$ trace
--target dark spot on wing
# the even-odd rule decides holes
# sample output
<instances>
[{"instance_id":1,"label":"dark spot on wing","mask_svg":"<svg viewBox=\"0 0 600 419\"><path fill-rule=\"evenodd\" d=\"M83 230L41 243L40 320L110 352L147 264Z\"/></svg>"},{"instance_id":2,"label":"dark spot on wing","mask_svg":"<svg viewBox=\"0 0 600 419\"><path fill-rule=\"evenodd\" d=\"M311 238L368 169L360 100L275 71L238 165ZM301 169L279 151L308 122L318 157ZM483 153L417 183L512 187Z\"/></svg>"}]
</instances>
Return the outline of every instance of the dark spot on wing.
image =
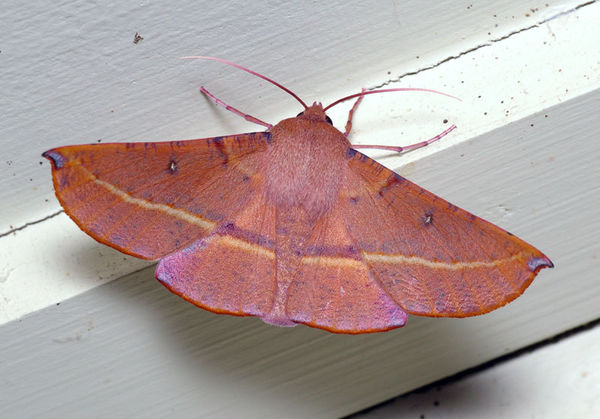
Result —
<instances>
[{"instance_id":1,"label":"dark spot on wing","mask_svg":"<svg viewBox=\"0 0 600 419\"><path fill-rule=\"evenodd\" d=\"M431 225L433 222L433 212L431 211L426 211L423 217L423 223L426 227Z\"/></svg>"},{"instance_id":2,"label":"dark spot on wing","mask_svg":"<svg viewBox=\"0 0 600 419\"><path fill-rule=\"evenodd\" d=\"M447 208L452 211L454 212L458 211L458 207L450 203L448 203Z\"/></svg>"},{"instance_id":3,"label":"dark spot on wing","mask_svg":"<svg viewBox=\"0 0 600 419\"><path fill-rule=\"evenodd\" d=\"M171 159L168 166L168 170L170 174L175 174L178 170L178 165L175 159Z\"/></svg>"},{"instance_id":4,"label":"dark spot on wing","mask_svg":"<svg viewBox=\"0 0 600 419\"><path fill-rule=\"evenodd\" d=\"M245 145L249 142L255 143L259 146L264 145L264 141L269 145L273 140L271 131L263 131L261 132L251 132L237 135L236 141L240 145Z\"/></svg>"},{"instance_id":5,"label":"dark spot on wing","mask_svg":"<svg viewBox=\"0 0 600 419\"><path fill-rule=\"evenodd\" d=\"M218 228L217 233L217 234L224 235L230 234L235 228L235 226L233 223L229 222L230 223L225 223Z\"/></svg>"},{"instance_id":6,"label":"dark spot on wing","mask_svg":"<svg viewBox=\"0 0 600 419\"><path fill-rule=\"evenodd\" d=\"M346 157L349 159L353 158L358 152L356 152L358 151L351 148L348 148L346 152Z\"/></svg>"},{"instance_id":7,"label":"dark spot on wing","mask_svg":"<svg viewBox=\"0 0 600 419\"><path fill-rule=\"evenodd\" d=\"M243 240L244 241L262 246L272 250L276 247L274 241L265 236L238 227L233 223L229 222L224 224L218 228L216 234L223 236L226 235Z\"/></svg>"},{"instance_id":8,"label":"dark spot on wing","mask_svg":"<svg viewBox=\"0 0 600 419\"><path fill-rule=\"evenodd\" d=\"M392 172L396 180L401 184L405 182L406 180L405 178L398 174L394 172Z\"/></svg>"},{"instance_id":9,"label":"dark spot on wing","mask_svg":"<svg viewBox=\"0 0 600 419\"><path fill-rule=\"evenodd\" d=\"M212 140L213 143L223 159L223 165L226 165L228 162L228 155L225 149L225 146L222 137L214 137Z\"/></svg>"}]
</instances>

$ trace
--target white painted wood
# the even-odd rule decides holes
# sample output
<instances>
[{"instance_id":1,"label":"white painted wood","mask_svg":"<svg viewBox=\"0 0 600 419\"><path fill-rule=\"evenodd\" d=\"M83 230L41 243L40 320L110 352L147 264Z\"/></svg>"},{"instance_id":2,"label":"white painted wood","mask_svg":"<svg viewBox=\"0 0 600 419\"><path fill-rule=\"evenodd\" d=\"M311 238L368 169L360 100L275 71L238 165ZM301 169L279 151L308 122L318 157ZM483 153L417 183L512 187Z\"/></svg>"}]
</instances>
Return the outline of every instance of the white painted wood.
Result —
<instances>
[{"instance_id":1,"label":"white painted wood","mask_svg":"<svg viewBox=\"0 0 600 419\"><path fill-rule=\"evenodd\" d=\"M551 419L574 418L597 418L600 408L600 326L590 330L496 366L460 380L399 398L390 403L363 414L355 415L353 419L451 418L473 419L488 418L536 418Z\"/></svg>"},{"instance_id":2,"label":"white painted wood","mask_svg":"<svg viewBox=\"0 0 600 419\"><path fill-rule=\"evenodd\" d=\"M213 54L236 60L281 81L307 99L318 98L326 102L364 87L373 87L460 55L392 85L437 88L462 97L462 103L432 95L393 95L365 100L357 115L353 141L404 144L441 132L444 117L460 126L458 131L438 144L402 157L371 153L422 186L534 243L552 258L558 269L543 272L524 296L507 307L480 318L464 320L410 319L406 329L372 336L335 336L302 327L281 330L253 320L216 316L190 306L152 281L152 267L101 287L97 287L147 265L97 244L80 232L63 214L0 237L0 324L0 403L13 418L36 415L80 417L83 412L145 416L248 416L331 417L352 412L600 316L597 221L600 125L595 115L600 109L599 30L600 8L596 2L567 13L577 2L552 2L524 8L522 2L497 2L483 7L465 2L440 2L425 8L417 1L382 7L380 2L328 2L313 9L306 6L276 6L267 13L260 3L220 6L201 4L192 8L176 2L89 5L79 0L57 8L7 1L1 16L0 84L2 171L0 186L0 234L48 216L60 208L52 195L48 165L38 155L51 146L93 141L185 139L257 129L201 99L196 89L203 83L232 104L271 122L298 112L296 104L269 86L216 63L181 63L174 58L193 53ZM330 114L343 126L344 108ZM136 30L145 40L133 45Z\"/></svg>"}]
</instances>

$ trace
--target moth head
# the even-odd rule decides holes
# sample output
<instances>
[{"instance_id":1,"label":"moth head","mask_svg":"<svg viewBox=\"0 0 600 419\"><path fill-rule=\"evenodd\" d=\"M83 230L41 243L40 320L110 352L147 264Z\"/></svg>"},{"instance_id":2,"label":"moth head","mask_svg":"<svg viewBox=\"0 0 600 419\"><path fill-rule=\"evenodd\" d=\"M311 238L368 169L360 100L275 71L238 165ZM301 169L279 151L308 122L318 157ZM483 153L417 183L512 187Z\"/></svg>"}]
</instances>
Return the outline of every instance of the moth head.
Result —
<instances>
[{"instance_id":1,"label":"moth head","mask_svg":"<svg viewBox=\"0 0 600 419\"><path fill-rule=\"evenodd\" d=\"M297 115L297 117L313 121L321 121L326 122L332 125L332 120L326 115L322 105L320 102L314 102L312 106L308 107L302 112Z\"/></svg>"}]
</instances>

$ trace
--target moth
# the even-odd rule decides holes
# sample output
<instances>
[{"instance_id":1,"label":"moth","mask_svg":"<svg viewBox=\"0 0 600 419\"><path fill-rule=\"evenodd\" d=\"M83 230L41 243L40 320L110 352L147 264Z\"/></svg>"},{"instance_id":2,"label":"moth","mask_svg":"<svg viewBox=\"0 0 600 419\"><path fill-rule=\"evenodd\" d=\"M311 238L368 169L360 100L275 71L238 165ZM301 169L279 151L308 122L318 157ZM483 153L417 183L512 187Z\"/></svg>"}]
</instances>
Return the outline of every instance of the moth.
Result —
<instances>
[{"instance_id":1,"label":"moth","mask_svg":"<svg viewBox=\"0 0 600 419\"><path fill-rule=\"evenodd\" d=\"M508 303L523 293L541 269L554 266L548 257L529 244L502 229L459 208L407 180L353 148L346 135L334 127L325 111L340 101L373 93L364 91L323 107L318 101L308 107L294 93L262 75L222 59L201 57L223 62L259 76L292 94L305 108L298 116L286 119L273 126L245 114L215 98L204 88L204 92L231 110L267 127L267 131L184 141L91 144L60 147L42 153L51 163L55 193L66 213L91 237L124 253L147 260L159 260L155 276L167 288L193 304L216 313L259 317L266 323L281 326L303 324L338 333L360 333L384 331L404 326L408 314L437 317L465 317L483 314Z\"/></svg>"}]
</instances>

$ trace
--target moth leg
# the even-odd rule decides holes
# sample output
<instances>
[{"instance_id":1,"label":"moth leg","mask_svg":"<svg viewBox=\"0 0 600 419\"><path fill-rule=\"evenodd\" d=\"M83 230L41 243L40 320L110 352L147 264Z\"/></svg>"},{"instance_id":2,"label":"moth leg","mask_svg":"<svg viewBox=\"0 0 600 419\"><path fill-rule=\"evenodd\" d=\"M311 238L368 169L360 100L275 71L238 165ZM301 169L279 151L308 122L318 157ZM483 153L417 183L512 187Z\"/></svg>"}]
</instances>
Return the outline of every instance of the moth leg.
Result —
<instances>
[{"instance_id":1,"label":"moth leg","mask_svg":"<svg viewBox=\"0 0 600 419\"><path fill-rule=\"evenodd\" d=\"M348 115L348 119L346 124L345 126L345 130L344 134L347 138L350 133L352 126L352 121L353 115L357 108L359 104L360 104L364 97L364 95L363 95L358 97L358 98L350 110ZM365 92L366 90L365 88L361 88L361 93Z\"/></svg>"},{"instance_id":2,"label":"moth leg","mask_svg":"<svg viewBox=\"0 0 600 419\"><path fill-rule=\"evenodd\" d=\"M352 148L356 149L361 148L381 149L386 150L394 151L399 153L408 151L413 150L424 147L440 139L445 136L457 127L453 123L450 127L439 134L427 140L417 143L405 146L404 147L400 146L373 145L352 145Z\"/></svg>"}]
</instances>

